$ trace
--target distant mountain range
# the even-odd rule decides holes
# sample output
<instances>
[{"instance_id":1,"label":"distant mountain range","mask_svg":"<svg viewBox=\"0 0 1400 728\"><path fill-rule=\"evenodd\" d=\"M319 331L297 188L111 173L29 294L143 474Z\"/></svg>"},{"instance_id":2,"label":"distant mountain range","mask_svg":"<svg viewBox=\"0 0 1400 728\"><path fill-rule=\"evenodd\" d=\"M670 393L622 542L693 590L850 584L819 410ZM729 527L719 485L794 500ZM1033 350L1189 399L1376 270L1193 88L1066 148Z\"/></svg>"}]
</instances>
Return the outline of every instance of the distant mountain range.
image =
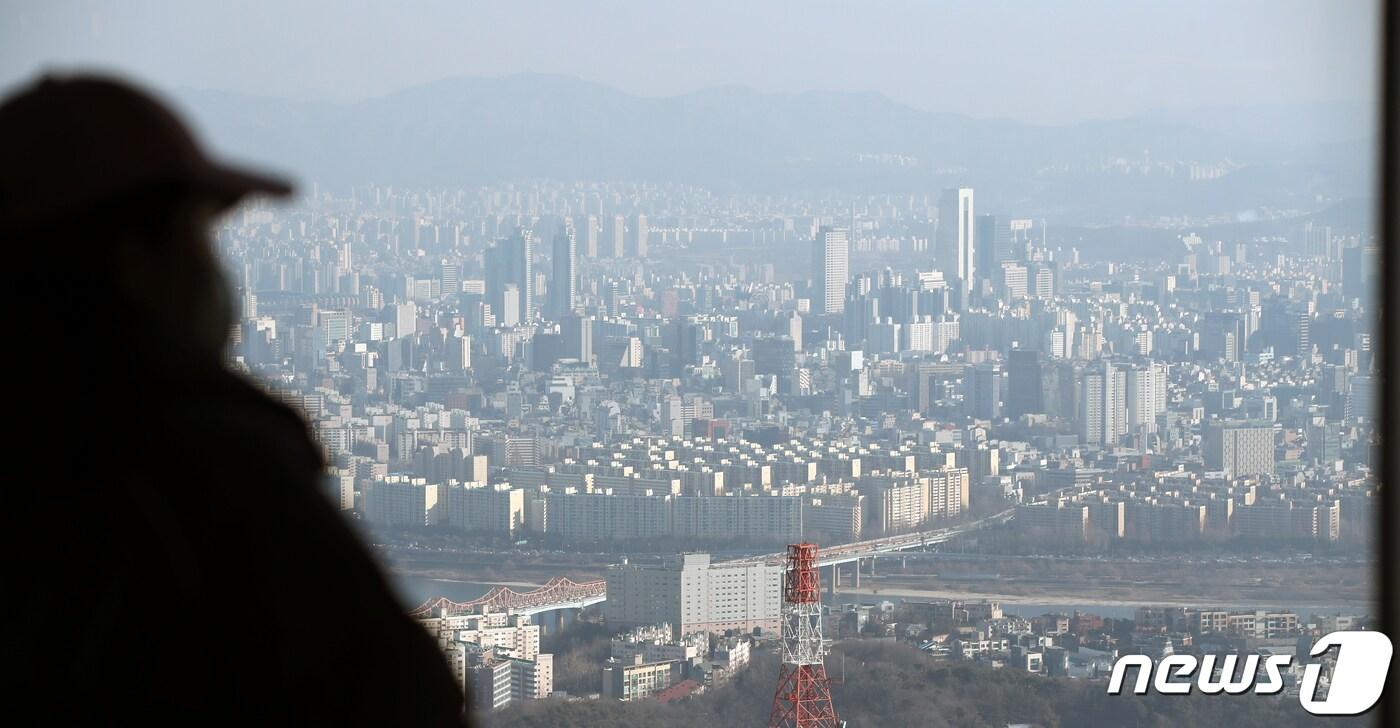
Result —
<instances>
[{"instance_id":1,"label":"distant mountain range","mask_svg":"<svg viewBox=\"0 0 1400 728\"><path fill-rule=\"evenodd\" d=\"M722 191L928 193L954 183L978 186L980 208L1078 223L1106 223L1162 216L1241 213L1259 207L1315 209L1319 195L1333 199L1366 195L1370 144L1365 119L1356 108L1219 110L1149 114L1127 119L1047 126L917 110L874 93L767 93L731 86L665 98L638 97L601 85L561 76L518 75L499 78L455 78L356 103L339 105L190 90L176 96L218 150L336 188L371 183L419 186L454 186L506 180L637 180L694 183ZM1215 179L1192 181L1189 166L1231 171Z\"/></svg>"}]
</instances>

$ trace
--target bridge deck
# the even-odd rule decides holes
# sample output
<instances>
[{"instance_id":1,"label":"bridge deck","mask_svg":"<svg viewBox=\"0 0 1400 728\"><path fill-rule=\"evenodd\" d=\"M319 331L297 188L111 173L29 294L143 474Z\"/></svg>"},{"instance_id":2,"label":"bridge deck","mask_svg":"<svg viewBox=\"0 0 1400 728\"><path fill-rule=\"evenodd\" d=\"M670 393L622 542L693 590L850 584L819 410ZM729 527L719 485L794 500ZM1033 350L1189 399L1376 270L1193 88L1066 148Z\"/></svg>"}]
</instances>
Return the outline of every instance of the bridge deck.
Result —
<instances>
[{"instance_id":1,"label":"bridge deck","mask_svg":"<svg viewBox=\"0 0 1400 728\"><path fill-rule=\"evenodd\" d=\"M992 525L1004 523L1014 518L1014 509L1007 510L963 525L907 534L903 534L838 545L821 551L819 557L819 565L824 566L854 561L884 553L891 553L948 541L962 534ZM740 563L783 563L787 554L780 552L722 562L731 564Z\"/></svg>"},{"instance_id":2,"label":"bridge deck","mask_svg":"<svg viewBox=\"0 0 1400 728\"><path fill-rule=\"evenodd\" d=\"M432 609L441 609L444 614L455 615L471 613L482 607L488 607L493 610L512 610L518 613L534 613L576 605L585 606L603 601L606 597L606 582L602 580L580 583L561 577L556 577L537 589L525 592L517 592L507 587L497 586L475 600L458 602L442 597L431 599L410 612L410 616L421 618L432 615Z\"/></svg>"}]
</instances>

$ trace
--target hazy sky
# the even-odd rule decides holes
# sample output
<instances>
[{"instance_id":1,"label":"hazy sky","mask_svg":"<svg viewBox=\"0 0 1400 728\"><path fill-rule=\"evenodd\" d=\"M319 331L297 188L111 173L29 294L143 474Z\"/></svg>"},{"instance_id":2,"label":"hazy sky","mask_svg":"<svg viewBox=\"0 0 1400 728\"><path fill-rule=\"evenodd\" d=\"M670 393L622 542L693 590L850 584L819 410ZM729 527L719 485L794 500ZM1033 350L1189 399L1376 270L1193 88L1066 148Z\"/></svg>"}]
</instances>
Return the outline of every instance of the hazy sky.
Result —
<instances>
[{"instance_id":1,"label":"hazy sky","mask_svg":"<svg viewBox=\"0 0 1400 728\"><path fill-rule=\"evenodd\" d=\"M164 88L196 87L325 100L355 100L450 76L545 72L577 76L641 95L670 95L729 83L788 93L812 89L876 91L922 109L1047 122L1123 116L1151 109L1373 99L1376 12L1374 0L1179 0L1152 2L1082 0L836 3L815 1L565 2L438 0L242 0L230 3L183 1L0 0L0 86L8 87L44 68L84 64L118 68Z\"/></svg>"}]
</instances>

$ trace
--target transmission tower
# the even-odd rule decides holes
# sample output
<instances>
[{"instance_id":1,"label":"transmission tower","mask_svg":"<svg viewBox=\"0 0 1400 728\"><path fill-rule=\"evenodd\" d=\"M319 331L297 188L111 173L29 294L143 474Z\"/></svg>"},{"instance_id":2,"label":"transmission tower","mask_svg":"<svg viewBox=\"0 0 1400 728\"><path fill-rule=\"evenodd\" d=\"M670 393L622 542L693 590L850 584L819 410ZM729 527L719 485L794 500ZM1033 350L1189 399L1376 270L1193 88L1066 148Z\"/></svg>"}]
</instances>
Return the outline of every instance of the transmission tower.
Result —
<instances>
[{"instance_id":1,"label":"transmission tower","mask_svg":"<svg viewBox=\"0 0 1400 728\"><path fill-rule=\"evenodd\" d=\"M810 543L788 545L787 569L783 581L782 665L769 719L769 728L839 728L843 724L838 718L831 700L830 686L823 660L830 643L823 638L819 580L817 568L817 545Z\"/></svg>"}]
</instances>

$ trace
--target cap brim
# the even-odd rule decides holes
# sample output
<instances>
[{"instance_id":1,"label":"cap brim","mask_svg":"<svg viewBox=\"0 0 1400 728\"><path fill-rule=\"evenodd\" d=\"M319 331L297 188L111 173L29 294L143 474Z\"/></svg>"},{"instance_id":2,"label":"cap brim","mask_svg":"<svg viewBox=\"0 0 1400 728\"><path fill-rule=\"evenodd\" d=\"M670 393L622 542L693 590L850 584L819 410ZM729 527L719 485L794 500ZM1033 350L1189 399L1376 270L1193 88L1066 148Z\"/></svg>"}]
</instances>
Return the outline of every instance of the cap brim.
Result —
<instances>
[{"instance_id":1,"label":"cap brim","mask_svg":"<svg viewBox=\"0 0 1400 728\"><path fill-rule=\"evenodd\" d=\"M200 188L226 201L231 204L250 194L260 194L284 198L292 193L293 187L289 181L273 176L219 163L210 163L196 174L191 181Z\"/></svg>"}]
</instances>

